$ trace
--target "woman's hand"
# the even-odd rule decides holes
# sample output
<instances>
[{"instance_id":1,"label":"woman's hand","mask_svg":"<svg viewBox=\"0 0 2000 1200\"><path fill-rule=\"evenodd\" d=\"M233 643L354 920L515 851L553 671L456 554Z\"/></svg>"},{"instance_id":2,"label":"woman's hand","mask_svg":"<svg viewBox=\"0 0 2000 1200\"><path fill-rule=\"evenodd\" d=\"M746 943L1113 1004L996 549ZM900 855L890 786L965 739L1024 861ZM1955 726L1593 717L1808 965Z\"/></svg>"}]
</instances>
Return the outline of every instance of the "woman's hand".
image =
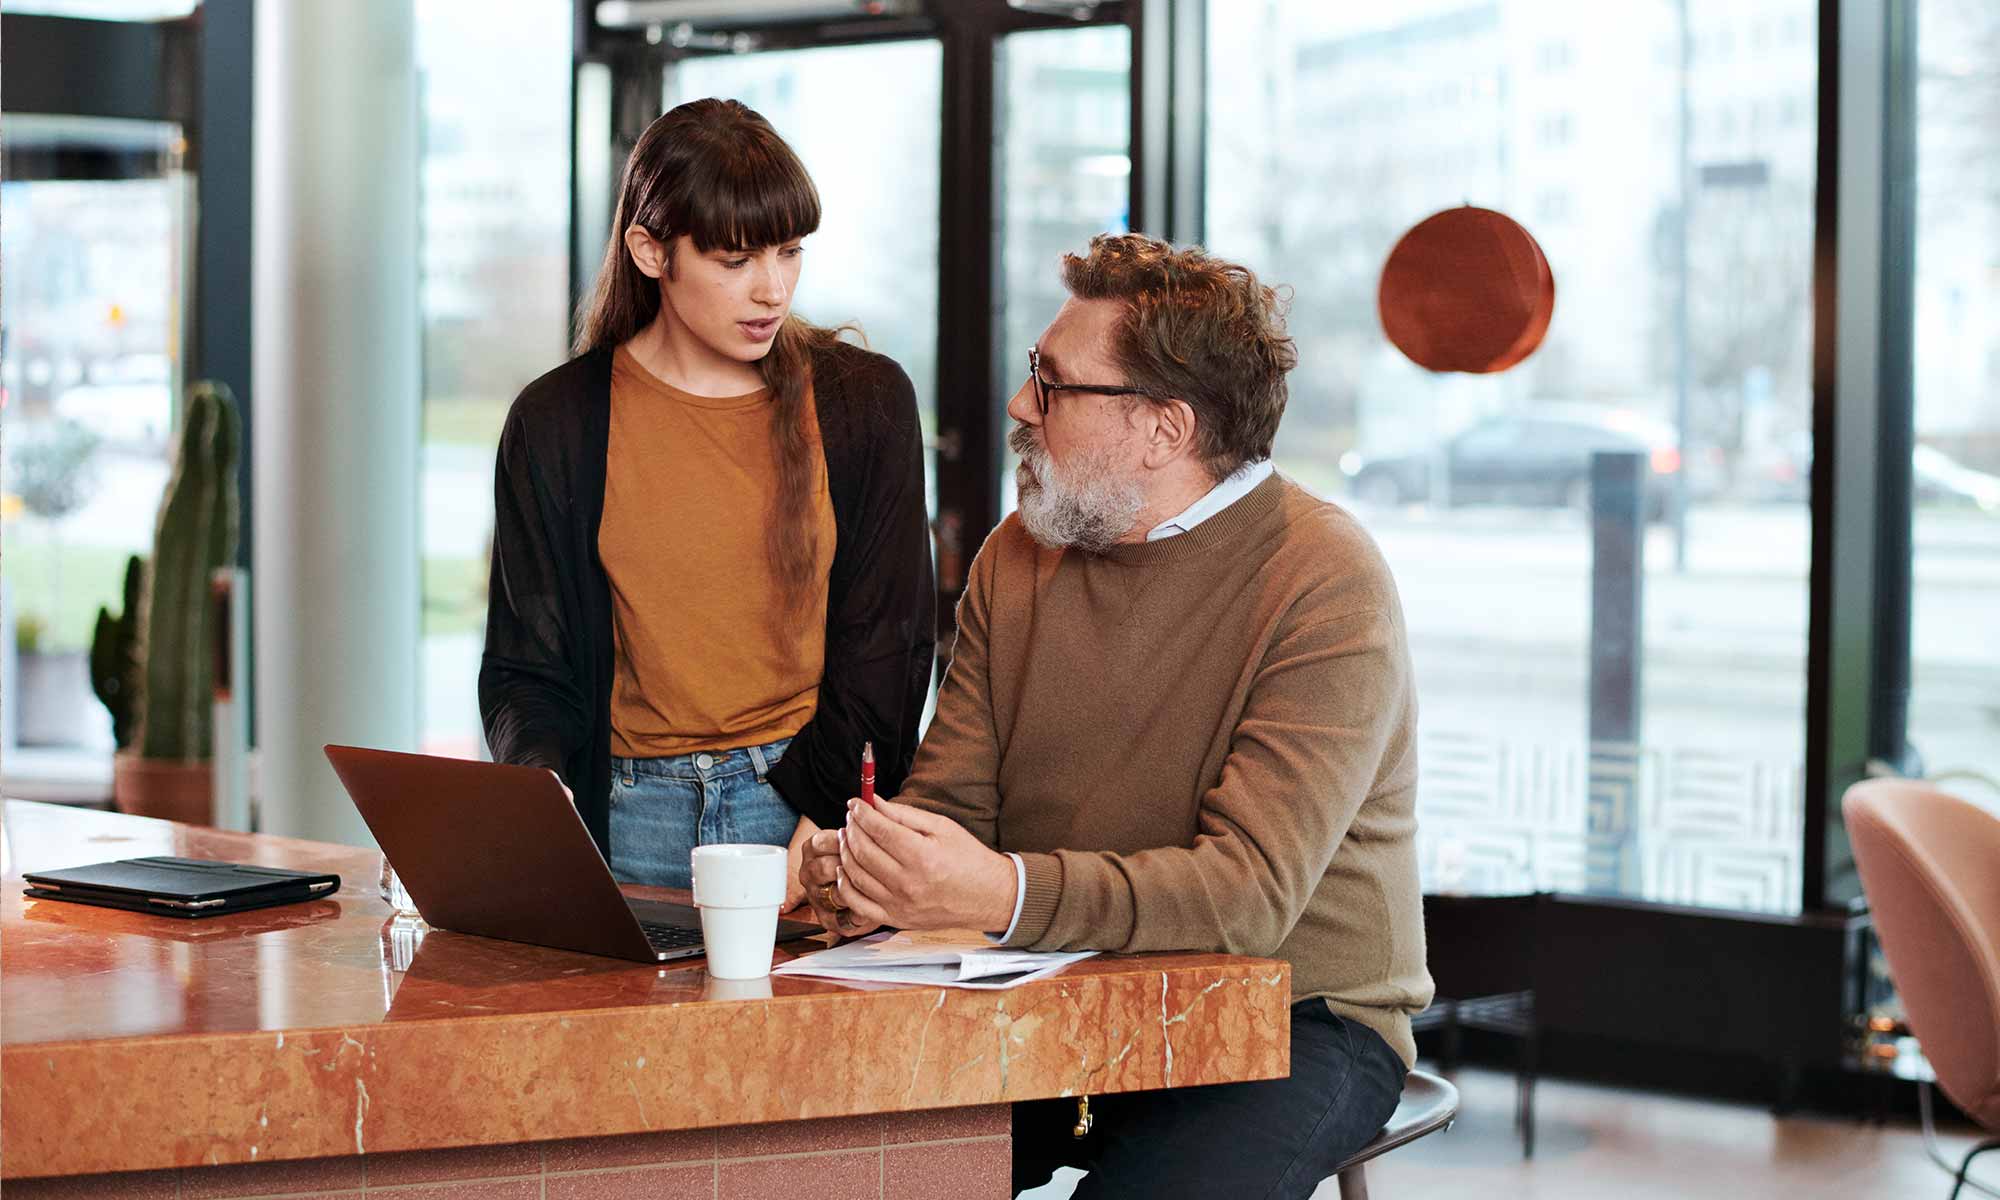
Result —
<instances>
[{"instance_id":1,"label":"woman's hand","mask_svg":"<svg viewBox=\"0 0 2000 1200\"><path fill-rule=\"evenodd\" d=\"M814 915L825 929L841 937L858 937L873 931L880 923L862 918L848 907L840 869L843 835L841 829L817 832L805 845L801 873L801 881Z\"/></svg>"},{"instance_id":2,"label":"woman's hand","mask_svg":"<svg viewBox=\"0 0 2000 1200\"><path fill-rule=\"evenodd\" d=\"M787 854L787 878L785 898L781 911L790 911L806 901L806 893L802 878L802 865L804 848L809 839L820 830L807 816L801 815L789 844Z\"/></svg>"}]
</instances>

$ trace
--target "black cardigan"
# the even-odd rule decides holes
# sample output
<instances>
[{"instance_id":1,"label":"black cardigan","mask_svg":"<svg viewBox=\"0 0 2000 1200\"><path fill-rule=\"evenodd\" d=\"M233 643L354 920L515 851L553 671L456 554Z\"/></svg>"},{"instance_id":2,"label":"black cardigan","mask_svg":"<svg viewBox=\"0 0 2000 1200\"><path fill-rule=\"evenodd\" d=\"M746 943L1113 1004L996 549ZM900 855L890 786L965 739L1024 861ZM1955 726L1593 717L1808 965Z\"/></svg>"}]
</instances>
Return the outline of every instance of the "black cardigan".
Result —
<instances>
[{"instance_id":1,"label":"black cardigan","mask_svg":"<svg viewBox=\"0 0 2000 1200\"><path fill-rule=\"evenodd\" d=\"M612 352L581 355L528 385L511 407L500 437L495 477L495 517L486 641L479 678L479 696L487 742L496 761L554 768L574 792L578 809L601 850L609 857L610 699L615 668L609 583L597 550L606 476ZM861 743L874 741L880 794L897 795L910 767L935 649L935 589L927 520L920 426L911 382L892 359L839 343L813 357L815 400L838 538L829 578L825 658L816 711L766 778L790 804L823 828L843 823L845 799L857 793Z\"/></svg>"}]
</instances>

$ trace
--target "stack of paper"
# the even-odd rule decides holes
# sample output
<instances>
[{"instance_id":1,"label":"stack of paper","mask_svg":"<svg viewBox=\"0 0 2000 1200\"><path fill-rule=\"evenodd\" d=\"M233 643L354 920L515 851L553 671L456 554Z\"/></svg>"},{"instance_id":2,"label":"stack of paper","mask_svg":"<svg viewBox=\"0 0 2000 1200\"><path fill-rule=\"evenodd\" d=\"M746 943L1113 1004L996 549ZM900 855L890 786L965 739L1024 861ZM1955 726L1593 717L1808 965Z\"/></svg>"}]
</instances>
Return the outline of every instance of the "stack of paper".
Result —
<instances>
[{"instance_id":1,"label":"stack of paper","mask_svg":"<svg viewBox=\"0 0 2000 1200\"><path fill-rule=\"evenodd\" d=\"M1005 989L1052 974L1066 965L1091 956L1095 951L1048 953L1003 949L982 934L969 931L949 931L880 933L774 966L773 974L844 980L985 989Z\"/></svg>"}]
</instances>

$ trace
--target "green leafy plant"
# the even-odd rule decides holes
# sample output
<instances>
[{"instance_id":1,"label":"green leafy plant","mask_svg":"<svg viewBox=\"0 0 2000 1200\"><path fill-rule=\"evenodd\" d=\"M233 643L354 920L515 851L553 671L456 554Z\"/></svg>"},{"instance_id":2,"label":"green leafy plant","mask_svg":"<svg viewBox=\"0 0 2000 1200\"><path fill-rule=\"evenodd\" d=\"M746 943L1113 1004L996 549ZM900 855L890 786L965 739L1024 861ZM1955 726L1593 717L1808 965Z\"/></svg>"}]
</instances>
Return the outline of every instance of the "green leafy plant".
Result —
<instances>
[{"instance_id":1,"label":"green leafy plant","mask_svg":"<svg viewBox=\"0 0 2000 1200\"><path fill-rule=\"evenodd\" d=\"M40 653L46 644L49 632L48 622L37 614L28 613L18 616L15 625L15 642L18 653L28 655Z\"/></svg>"}]
</instances>

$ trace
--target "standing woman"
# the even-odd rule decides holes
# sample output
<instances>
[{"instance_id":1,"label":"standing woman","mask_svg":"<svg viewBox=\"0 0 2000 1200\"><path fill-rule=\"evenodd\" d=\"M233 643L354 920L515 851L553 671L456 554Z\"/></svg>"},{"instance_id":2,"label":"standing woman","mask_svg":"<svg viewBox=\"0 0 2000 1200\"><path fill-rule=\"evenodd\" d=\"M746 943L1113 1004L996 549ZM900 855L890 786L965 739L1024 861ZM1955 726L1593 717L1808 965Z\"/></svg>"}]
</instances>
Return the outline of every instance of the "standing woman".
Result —
<instances>
[{"instance_id":1,"label":"standing woman","mask_svg":"<svg viewBox=\"0 0 2000 1200\"><path fill-rule=\"evenodd\" d=\"M617 877L631 883L688 887L692 847L721 841L791 845L789 907L798 897L798 846L817 827L837 827L857 786L863 741L873 741L882 794L895 795L911 762L934 653L934 596L918 418L910 380L892 360L844 342L789 312L806 238L820 224L819 196L800 159L761 116L734 100L684 103L651 123L625 167L613 238L580 320L572 359L529 385L513 404L499 440L488 627L478 689L487 741L497 761L546 767L560 776Z\"/></svg>"}]
</instances>

